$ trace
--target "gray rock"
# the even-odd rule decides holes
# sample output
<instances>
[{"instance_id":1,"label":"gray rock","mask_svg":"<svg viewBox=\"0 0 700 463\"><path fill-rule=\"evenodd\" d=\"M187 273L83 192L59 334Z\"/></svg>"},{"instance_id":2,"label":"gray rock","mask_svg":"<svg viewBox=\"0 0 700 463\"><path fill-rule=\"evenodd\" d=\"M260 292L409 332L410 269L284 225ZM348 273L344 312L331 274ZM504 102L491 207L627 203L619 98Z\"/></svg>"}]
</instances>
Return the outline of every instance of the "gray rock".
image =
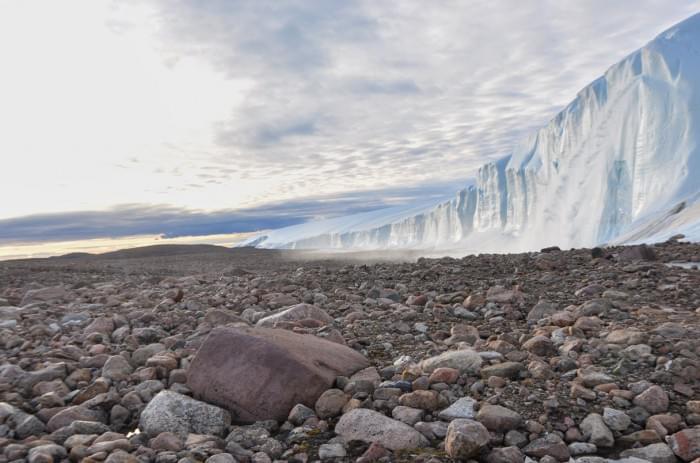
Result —
<instances>
[{"instance_id":1,"label":"gray rock","mask_svg":"<svg viewBox=\"0 0 700 463\"><path fill-rule=\"evenodd\" d=\"M229 453L220 453L210 457L206 459L206 463L238 463L234 456Z\"/></svg>"},{"instance_id":2,"label":"gray rock","mask_svg":"<svg viewBox=\"0 0 700 463\"><path fill-rule=\"evenodd\" d=\"M544 301L540 301L530 310L527 316L527 320L530 322L536 322L542 318L550 316L555 313L557 309L555 305Z\"/></svg>"},{"instance_id":3,"label":"gray rock","mask_svg":"<svg viewBox=\"0 0 700 463\"><path fill-rule=\"evenodd\" d=\"M304 303L302 303L285 308L274 314L261 319L256 324L256 326L274 328L278 323L289 322L294 322L306 319L312 319L320 322L324 324L329 325L333 323L333 318L328 315L324 310L316 306Z\"/></svg>"},{"instance_id":4,"label":"gray rock","mask_svg":"<svg viewBox=\"0 0 700 463\"><path fill-rule=\"evenodd\" d=\"M584 436L589 442L594 444L598 447L612 447L615 441L614 437L610 429L606 425L602 416L596 413L591 413L580 423L580 428Z\"/></svg>"},{"instance_id":5,"label":"gray rock","mask_svg":"<svg viewBox=\"0 0 700 463\"><path fill-rule=\"evenodd\" d=\"M30 448L28 455L28 463L40 463L56 461L60 461L67 457L67 450L62 446L55 444L45 444Z\"/></svg>"},{"instance_id":6,"label":"gray rock","mask_svg":"<svg viewBox=\"0 0 700 463\"><path fill-rule=\"evenodd\" d=\"M358 440L366 442L376 442L388 449L393 450L424 447L428 444L428 440L415 429L399 421L391 419L380 413L366 409L355 409L341 416L335 427L335 432L347 442L353 440Z\"/></svg>"},{"instance_id":7,"label":"gray rock","mask_svg":"<svg viewBox=\"0 0 700 463\"><path fill-rule=\"evenodd\" d=\"M512 446L507 447L493 449L485 458L486 463L523 463L525 459L525 456L518 447Z\"/></svg>"},{"instance_id":8,"label":"gray rock","mask_svg":"<svg viewBox=\"0 0 700 463\"><path fill-rule=\"evenodd\" d=\"M163 432L171 432L185 438L189 433L219 435L223 435L231 421L231 416L227 411L215 406L204 403L174 392L165 390L158 393L148 404L140 416L139 428L149 436L154 437Z\"/></svg>"},{"instance_id":9,"label":"gray rock","mask_svg":"<svg viewBox=\"0 0 700 463\"><path fill-rule=\"evenodd\" d=\"M288 417L288 421L297 426L301 425L303 423L308 419L316 416L314 410L302 404L296 404L292 409Z\"/></svg>"},{"instance_id":10,"label":"gray rock","mask_svg":"<svg viewBox=\"0 0 700 463\"><path fill-rule=\"evenodd\" d=\"M66 289L61 286L57 286L55 287L48 287L27 291L24 296L20 304L23 307L31 303L38 302L58 301L66 299L69 295Z\"/></svg>"},{"instance_id":11,"label":"gray rock","mask_svg":"<svg viewBox=\"0 0 700 463\"><path fill-rule=\"evenodd\" d=\"M550 433L541 438L536 439L528 444L522 451L528 456L537 458L541 458L548 455L553 457L562 462L568 461L570 457L570 453L568 447L560 437L554 433Z\"/></svg>"},{"instance_id":12,"label":"gray rock","mask_svg":"<svg viewBox=\"0 0 700 463\"><path fill-rule=\"evenodd\" d=\"M462 397L447 408L439 412L438 416L441 419L449 421L456 419L473 419L476 417L475 406L477 401L468 397Z\"/></svg>"},{"instance_id":13,"label":"gray rock","mask_svg":"<svg viewBox=\"0 0 700 463\"><path fill-rule=\"evenodd\" d=\"M453 368L459 370L461 374L468 373L475 374L479 372L482 364L482 358L478 353L470 349L449 351L434 357L426 359L421 363L423 373L431 373L436 369L442 367Z\"/></svg>"},{"instance_id":14,"label":"gray rock","mask_svg":"<svg viewBox=\"0 0 700 463\"><path fill-rule=\"evenodd\" d=\"M333 444L330 443L326 444L322 444L319 448L318 452L319 458L323 461L328 460L332 460L338 458L345 458L347 454L343 445L339 443Z\"/></svg>"},{"instance_id":15,"label":"gray rock","mask_svg":"<svg viewBox=\"0 0 700 463\"><path fill-rule=\"evenodd\" d=\"M82 406L70 406L51 417L47 424L48 430L52 432L69 425L76 421L84 421L102 423L106 422L106 414L102 411L89 409Z\"/></svg>"},{"instance_id":16,"label":"gray rock","mask_svg":"<svg viewBox=\"0 0 700 463\"><path fill-rule=\"evenodd\" d=\"M677 461L676 456L670 447L664 443L657 443L655 444L651 444L644 447L625 450L619 455L623 458L628 458L633 457L648 461L652 463L674 463Z\"/></svg>"},{"instance_id":17,"label":"gray rock","mask_svg":"<svg viewBox=\"0 0 700 463\"><path fill-rule=\"evenodd\" d=\"M625 412L617 410L607 407L605 407L603 411L603 420L608 427L612 430L617 431L625 431L629 427L631 423L631 419Z\"/></svg>"},{"instance_id":18,"label":"gray rock","mask_svg":"<svg viewBox=\"0 0 700 463\"><path fill-rule=\"evenodd\" d=\"M422 420L425 413L425 410L404 406L399 405L392 410L392 417L397 420L412 426L416 423Z\"/></svg>"},{"instance_id":19,"label":"gray rock","mask_svg":"<svg viewBox=\"0 0 700 463\"><path fill-rule=\"evenodd\" d=\"M46 428L45 424L40 420L36 416L24 413L21 413L12 418L15 425L15 432L18 438L21 439L32 436L39 436L45 432Z\"/></svg>"},{"instance_id":20,"label":"gray rock","mask_svg":"<svg viewBox=\"0 0 700 463\"><path fill-rule=\"evenodd\" d=\"M120 355L115 355L108 358L102 369L102 376L115 381L126 380L133 371L133 369L127 360Z\"/></svg>"},{"instance_id":21,"label":"gray rock","mask_svg":"<svg viewBox=\"0 0 700 463\"><path fill-rule=\"evenodd\" d=\"M597 453L597 447L595 444L583 442L574 442L567 445L570 452L571 456L590 455Z\"/></svg>"}]
</instances>

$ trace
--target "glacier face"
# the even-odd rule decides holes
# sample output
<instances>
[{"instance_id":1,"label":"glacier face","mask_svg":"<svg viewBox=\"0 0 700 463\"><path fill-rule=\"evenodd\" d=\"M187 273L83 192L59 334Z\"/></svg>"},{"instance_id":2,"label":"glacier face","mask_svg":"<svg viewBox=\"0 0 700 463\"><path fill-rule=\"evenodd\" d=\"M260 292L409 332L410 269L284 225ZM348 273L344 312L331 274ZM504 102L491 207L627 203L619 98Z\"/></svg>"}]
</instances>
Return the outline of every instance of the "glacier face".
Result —
<instances>
[{"instance_id":1,"label":"glacier face","mask_svg":"<svg viewBox=\"0 0 700 463\"><path fill-rule=\"evenodd\" d=\"M298 225L265 233L244 244L270 248L363 249L390 248L446 248L488 251L515 251L536 249L545 246L578 247L610 242L627 242L663 239L682 231L691 239L700 240L700 46L700 13L673 27L611 68L601 77L582 90L571 103L546 126L516 146L510 155L481 167L473 180L454 196L437 202L387 209Z\"/></svg>"}]
</instances>

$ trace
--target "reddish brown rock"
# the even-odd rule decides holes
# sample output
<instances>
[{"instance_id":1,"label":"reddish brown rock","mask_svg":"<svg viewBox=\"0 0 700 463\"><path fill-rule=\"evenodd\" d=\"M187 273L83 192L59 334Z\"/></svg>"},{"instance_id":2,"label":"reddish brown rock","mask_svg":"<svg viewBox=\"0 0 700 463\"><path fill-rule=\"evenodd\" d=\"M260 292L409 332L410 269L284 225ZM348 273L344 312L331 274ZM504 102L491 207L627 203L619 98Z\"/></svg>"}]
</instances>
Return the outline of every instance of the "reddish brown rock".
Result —
<instances>
[{"instance_id":1,"label":"reddish brown rock","mask_svg":"<svg viewBox=\"0 0 700 463\"><path fill-rule=\"evenodd\" d=\"M232 413L234 421L251 422L272 419L283 421L297 402L313 408L319 396L332 385L337 375L347 376L369 365L362 355L347 347L308 335L302 335L283 330L260 328L237 329L221 327L213 330L198 351L189 369L187 383L196 398L226 408Z\"/></svg>"},{"instance_id":2,"label":"reddish brown rock","mask_svg":"<svg viewBox=\"0 0 700 463\"><path fill-rule=\"evenodd\" d=\"M441 367L443 368L438 368L430 375L429 380L430 384L437 383L442 383L453 384L458 381L459 375L459 370L453 368L449 368Z\"/></svg>"},{"instance_id":3,"label":"reddish brown rock","mask_svg":"<svg viewBox=\"0 0 700 463\"><path fill-rule=\"evenodd\" d=\"M684 461L689 462L694 460L700 458L700 427L695 427L693 428L688 428L674 434L668 438L668 444L676 455Z\"/></svg>"}]
</instances>

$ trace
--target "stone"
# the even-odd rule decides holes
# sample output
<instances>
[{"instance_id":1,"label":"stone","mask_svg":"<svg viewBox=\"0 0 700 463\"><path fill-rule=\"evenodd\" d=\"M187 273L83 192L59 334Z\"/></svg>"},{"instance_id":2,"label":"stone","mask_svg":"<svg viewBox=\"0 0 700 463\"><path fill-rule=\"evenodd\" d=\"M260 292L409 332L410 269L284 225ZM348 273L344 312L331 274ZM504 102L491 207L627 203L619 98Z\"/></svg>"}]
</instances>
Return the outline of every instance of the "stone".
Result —
<instances>
[{"instance_id":1,"label":"stone","mask_svg":"<svg viewBox=\"0 0 700 463\"><path fill-rule=\"evenodd\" d=\"M573 442L567 446L571 455L572 456L589 455L597 453L597 447L595 444L583 442Z\"/></svg>"},{"instance_id":2,"label":"stone","mask_svg":"<svg viewBox=\"0 0 700 463\"><path fill-rule=\"evenodd\" d=\"M583 433L585 439L594 444L600 448L612 447L615 441L614 437L610 429L606 425L602 416L596 413L591 413L581 422L579 427Z\"/></svg>"},{"instance_id":3,"label":"stone","mask_svg":"<svg viewBox=\"0 0 700 463\"><path fill-rule=\"evenodd\" d=\"M43 444L31 448L28 453L28 463L38 463L60 461L67 457L67 452L65 448L56 444Z\"/></svg>"},{"instance_id":4,"label":"stone","mask_svg":"<svg viewBox=\"0 0 700 463\"><path fill-rule=\"evenodd\" d=\"M362 456L356 460L356 463L370 463L375 462L383 458L387 457L389 453L382 445L377 442L372 442Z\"/></svg>"},{"instance_id":5,"label":"stone","mask_svg":"<svg viewBox=\"0 0 700 463\"><path fill-rule=\"evenodd\" d=\"M542 357L550 355L556 352L555 346L550 338L543 336L535 336L522 344L522 349L527 351L535 355Z\"/></svg>"},{"instance_id":6,"label":"stone","mask_svg":"<svg viewBox=\"0 0 700 463\"><path fill-rule=\"evenodd\" d=\"M558 461L563 462L568 461L570 457L570 453L568 447L560 437L554 433L550 433L541 438L536 439L534 440L524 447L523 452L528 456L537 458L541 458L547 455L556 458Z\"/></svg>"},{"instance_id":7,"label":"stone","mask_svg":"<svg viewBox=\"0 0 700 463\"><path fill-rule=\"evenodd\" d=\"M238 463L238 460L234 456L229 453L218 453L220 454L213 455L206 459L205 463Z\"/></svg>"},{"instance_id":8,"label":"stone","mask_svg":"<svg viewBox=\"0 0 700 463\"><path fill-rule=\"evenodd\" d=\"M316 306L304 303L287 307L282 309L276 313L260 319L255 325L259 327L264 327L273 328L277 325L287 322L296 322L309 319L318 321L325 325L329 325L333 323L333 318L328 315L324 310Z\"/></svg>"},{"instance_id":9,"label":"stone","mask_svg":"<svg viewBox=\"0 0 700 463\"><path fill-rule=\"evenodd\" d=\"M291 410L287 419L293 424L297 426L301 425L308 419L316 416L314 410L302 404L297 404Z\"/></svg>"},{"instance_id":10,"label":"stone","mask_svg":"<svg viewBox=\"0 0 700 463\"><path fill-rule=\"evenodd\" d=\"M140 417L139 427L146 435L154 437L163 432L170 432L182 438L186 438L189 433L202 434L209 434L219 436L223 435L231 421L231 415L225 410L169 390L165 390L158 393L147 405Z\"/></svg>"},{"instance_id":11,"label":"stone","mask_svg":"<svg viewBox=\"0 0 700 463\"><path fill-rule=\"evenodd\" d=\"M133 371L133 369L127 360L120 355L115 355L109 357L102 368L102 376L113 381L119 381L127 379Z\"/></svg>"},{"instance_id":12,"label":"stone","mask_svg":"<svg viewBox=\"0 0 700 463\"><path fill-rule=\"evenodd\" d=\"M628 345L643 344L647 336L636 328L627 328L625 329L619 329L611 331L606 337L606 342L613 344Z\"/></svg>"},{"instance_id":13,"label":"stone","mask_svg":"<svg viewBox=\"0 0 700 463\"><path fill-rule=\"evenodd\" d=\"M358 440L370 443L375 441L390 450L410 449L424 447L429 444L428 440L414 428L375 411L367 409L355 409L342 415L335 427L335 432L347 442L354 440Z\"/></svg>"},{"instance_id":14,"label":"stone","mask_svg":"<svg viewBox=\"0 0 700 463\"><path fill-rule=\"evenodd\" d=\"M480 370L482 363L482 358L478 353L470 349L448 351L436 356L423 360L421 364L422 371L425 373L430 373L439 368L453 368L458 370L461 374L468 373L477 374Z\"/></svg>"},{"instance_id":15,"label":"stone","mask_svg":"<svg viewBox=\"0 0 700 463\"><path fill-rule=\"evenodd\" d=\"M319 457L322 461L331 460L339 458L345 458L347 454L343 445L339 443L332 444L323 444L319 446L318 453Z\"/></svg>"},{"instance_id":16,"label":"stone","mask_svg":"<svg viewBox=\"0 0 700 463\"><path fill-rule=\"evenodd\" d=\"M487 429L480 423L476 421L463 419L454 419L448 427L445 442L445 450L450 458L461 459L467 459L475 456L490 443L490 435Z\"/></svg>"},{"instance_id":17,"label":"stone","mask_svg":"<svg viewBox=\"0 0 700 463\"><path fill-rule=\"evenodd\" d=\"M578 370L577 371L577 375L585 387L594 387L601 384L612 383L614 382L614 378L609 375L594 368L583 368Z\"/></svg>"},{"instance_id":18,"label":"stone","mask_svg":"<svg viewBox=\"0 0 700 463\"><path fill-rule=\"evenodd\" d=\"M621 261L654 261L658 259L655 252L652 248L645 244L640 245L628 246L624 247L620 253L619 252L618 259Z\"/></svg>"},{"instance_id":19,"label":"stone","mask_svg":"<svg viewBox=\"0 0 700 463\"><path fill-rule=\"evenodd\" d=\"M162 451L179 451L183 449L184 445L182 439L178 436L171 432L163 432L159 434L149 442L149 447L155 450Z\"/></svg>"},{"instance_id":20,"label":"stone","mask_svg":"<svg viewBox=\"0 0 700 463\"><path fill-rule=\"evenodd\" d=\"M675 454L667 444L663 443L655 443L639 448L629 449L621 452L620 457L625 458L633 457L648 461L652 463L676 463L677 461Z\"/></svg>"},{"instance_id":21,"label":"stone","mask_svg":"<svg viewBox=\"0 0 700 463\"><path fill-rule=\"evenodd\" d=\"M631 423L631 418L627 414L622 411L617 410L607 407L605 407L603 411L603 420L608 427L612 430L621 432L627 430Z\"/></svg>"},{"instance_id":22,"label":"stone","mask_svg":"<svg viewBox=\"0 0 700 463\"><path fill-rule=\"evenodd\" d=\"M439 400L438 393L433 390L417 390L410 393L404 394L399 397L399 404L404 406L426 410L436 410L439 406Z\"/></svg>"},{"instance_id":23,"label":"stone","mask_svg":"<svg viewBox=\"0 0 700 463\"><path fill-rule=\"evenodd\" d=\"M477 401L468 397L462 397L447 408L438 413L439 418L448 421L456 419L474 419L476 416L475 408Z\"/></svg>"},{"instance_id":24,"label":"stone","mask_svg":"<svg viewBox=\"0 0 700 463\"><path fill-rule=\"evenodd\" d=\"M102 334L109 335L113 333L115 329L114 320L110 317L98 317L93 320L84 330L85 335L89 334L98 333Z\"/></svg>"},{"instance_id":25,"label":"stone","mask_svg":"<svg viewBox=\"0 0 700 463\"><path fill-rule=\"evenodd\" d=\"M692 428L684 429L670 436L667 440L668 444L674 453L676 455L685 462L690 462L700 457L700 427L694 427Z\"/></svg>"},{"instance_id":26,"label":"stone","mask_svg":"<svg viewBox=\"0 0 700 463\"><path fill-rule=\"evenodd\" d=\"M536 322L543 318L548 317L554 314L557 310L555 305L544 301L540 301L528 312L527 319L530 322Z\"/></svg>"},{"instance_id":27,"label":"stone","mask_svg":"<svg viewBox=\"0 0 700 463\"><path fill-rule=\"evenodd\" d=\"M512 379L517 379L521 371L526 370L526 368L522 363L509 361L483 367L480 372L482 379L487 379L492 376L494 376Z\"/></svg>"},{"instance_id":28,"label":"stone","mask_svg":"<svg viewBox=\"0 0 700 463\"><path fill-rule=\"evenodd\" d=\"M207 312L202 322L215 326L226 325L232 323L245 323L245 320L231 311L220 309L215 308L207 311Z\"/></svg>"},{"instance_id":29,"label":"stone","mask_svg":"<svg viewBox=\"0 0 700 463\"><path fill-rule=\"evenodd\" d=\"M16 435L20 440L32 436L38 436L44 433L46 429L45 424L35 416L25 413L19 412L10 418L14 425Z\"/></svg>"},{"instance_id":30,"label":"stone","mask_svg":"<svg viewBox=\"0 0 700 463\"><path fill-rule=\"evenodd\" d=\"M486 463L523 463L525 459L525 456L518 447L514 446L508 446L510 447L495 448L487 455L485 459Z\"/></svg>"},{"instance_id":31,"label":"stone","mask_svg":"<svg viewBox=\"0 0 700 463\"><path fill-rule=\"evenodd\" d=\"M27 291L23 297L20 306L24 307L32 303L39 302L59 301L67 299L69 295L66 289L61 286L57 286L53 287L48 287L37 289Z\"/></svg>"},{"instance_id":32,"label":"stone","mask_svg":"<svg viewBox=\"0 0 700 463\"><path fill-rule=\"evenodd\" d=\"M315 404L315 411L317 416L322 419L328 419L340 415L343 408L350 398L341 389L329 389L321 394L321 395L317 400Z\"/></svg>"},{"instance_id":33,"label":"stone","mask_svg":"<svg viewBox=\"0 0 700 463\"><path fill-rule=\"evenodd\" d=\"M337 376L349 376L361 369L368 367L368 363L364 356L345 346L308 335L293 333L289 331L265 328L240 328L219 327L212 330L193 359L188 371L187 385L193 391L195 398L220 406L230 411L235 422L253 422L271 419L284 422L294 405L301 403L312 408L322 393L331 387Z\"/></svg>"},{"instance_id":34,"label":"stone","mask_svg":"<svg viewBox=\"0 0 700 463\"><path fill-rule=\"evenodd\" d=\"M79 421L83 421L103 423L106 421L106 417L105 413L99 410L94 410L81 406L70 406L53 415L47 424L48 431L52 432L69 425L74 422Z\"/></svg>"},{"instance_id":35,"label":"stone","mask_svg":"<svg viewBox=\"0 0 700 463\"><path fill-rule=\"evenodd\" d=\"M483 424L489 431L503 432L518 428L523 422L522 417L517 413L505 407L497 405L483 405L476 416L476 420Z\"/></svg>"},{"instance_id":36,"label":"stone","mask_svg":"<svg viewBox=\"0 0 700 463\"><path fill-rule=\"evenodd\" d=\"M653 385L645 390L633 399L634 404L642 407L650 413L655 414L666 412L669 406L669 399L667 394L659 385Z\"/></svg>"},{"instance_id":37,"label":"stone","mask_svg":"<svg viewBox=\"0 0 700 463\"><path fill-rule=\"evenodd\" d=\"M416 423L422 420L425 413L425 411L421 409L403 406L399 405L392 410L392 417L397 420L412 426Z\"/></svg>"},{"instance_id":38,"label":"stone","mask_svg":"<svg viewBox=\"0 0 700 463\"><path fill-rule=\"evenodd\" d=\"M434 370L429 377L429 381L431 384L438 383L452 384L456 383L459 377L459 370L452 368L446 368L442 367Z\"/></svg>"}]
</instances>

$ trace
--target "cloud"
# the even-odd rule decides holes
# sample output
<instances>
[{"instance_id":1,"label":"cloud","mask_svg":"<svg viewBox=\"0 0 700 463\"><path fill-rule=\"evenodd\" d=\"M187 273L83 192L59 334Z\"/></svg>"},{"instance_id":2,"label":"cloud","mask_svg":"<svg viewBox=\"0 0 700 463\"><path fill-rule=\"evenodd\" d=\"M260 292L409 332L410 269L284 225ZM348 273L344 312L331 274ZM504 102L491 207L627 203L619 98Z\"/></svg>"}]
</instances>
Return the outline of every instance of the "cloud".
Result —
<instances>
[{"instance_id":1,"label":"cloud","mask_svg":"<svg viewBox=\"0 0 700 463\"><path fill-rule=\"evenodd\" d=\"M436 184L376 191L362 191L347 195L334 195L312 197L235 210L201 211L168 205L127 204L117 206L105 211L82 211L47 214L39 214L0 220L0 244L93 239L125 237L146 234L159 234L167 238L233 233L251 232L288 226L315 219L369 211L396 205L409 203L433 197L437 199L445 197L448 192L455 191L462 185L454 184Z\"/></svg>"},{"instance_id":2,"label":"cloud","mask_svg":"<svg viewBox=\"0 0 700 463\"><path fill-rule=\"evenodd\" d=\"M89 0L61 2L0 2L0 47L6 63L0 93L0 121L6 129L0 140L0 151L14 157L3 165L0 197L13 199L0 207L0 217L25 217L4 225L19 227L30 215L52 225L53 216L35 216L40 212L108 210L113 216L90 212L73 216L75 227L59 221L60 230L79 234L85 220L91 234L111 232L91 224L98 216L125 221L123 234L137 228L158 228L156 219L148 223L148 213L165 213L172 230L190 230L197 224L176 222L178 214L223 228L250 227L244 216L259 228L288 223L250 214L281 212L264 206L286 204L292 208L314 196L339 199L363 190L379 195L420 185L451 185L466 181L482 163L507 155L515 144L546 123L584 87L613 64L669 26L700 10L700 0L590 0L583 2L485 0L426 2L418 0ZM379 206L396 198L365 196L346 211ZM152 211L114 208L119 203L166 204ZM323 214L311 206L292 214L296 221ZM0 231L17 238L19 228ZM47 14L36 16L38 3ZM36 236L52 237L37 228Z\"/></svg>"},{"instance_id":3,"label":"cloud","mask_svg":"<svg viewBox=\"0 0 700 463\"><path fill-rule=\"evenodd\" d=\"M484 162L506 155L517 141L550 120L585 85L603 73L606 68L700 6L698 0L670 4L657 0L570 3L545 0L518 3L484 0L429 3L407 0L378 2L367 0L337 1L219 1L202 3L194 0L164 1L158 1L164 54L183 57L194 52L231 77L250 76L257 83L240 108L214 128L214 137L224 152L216 159L222 165L240 161L250 177L276 175L328 191L362 189L432 181L466 179ZM281 185L270 197L282 191L299 191L298 187ZM283 165L288 178L277 173L273 166ZM343 158L352 155L355 161L348 163Z\"/></svg>"}]
</instances>

